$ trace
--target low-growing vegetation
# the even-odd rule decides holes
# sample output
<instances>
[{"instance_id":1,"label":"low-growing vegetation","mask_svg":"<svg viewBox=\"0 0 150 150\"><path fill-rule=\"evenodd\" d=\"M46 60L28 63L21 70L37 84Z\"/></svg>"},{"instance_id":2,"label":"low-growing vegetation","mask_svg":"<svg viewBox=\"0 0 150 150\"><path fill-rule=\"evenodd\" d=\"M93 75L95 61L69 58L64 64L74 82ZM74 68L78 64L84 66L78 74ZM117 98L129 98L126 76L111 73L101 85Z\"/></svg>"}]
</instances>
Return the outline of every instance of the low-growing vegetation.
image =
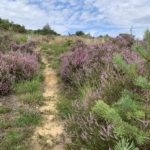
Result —
<instances>
[{"instance_id":1,"label":"low-growing vegetation","mask_svg":"<svg viewBox=\"0 0 150 150\"><path fill-rule=\"evenodd\" d=\"M36 125L39 124L40 119L40 115L36 112L31 112L33 111L30 112L25 110L21 110L23 111L20 111L20 115L17 119L16 117L16 126L20 127L24 126L28 126L28 127L32 125Z\"/></svg>"},{"instance_id":2,"label":"low-growing vegetation","mask_svg":"<svg viewBox=\"0 0 150 150\"><path fill-rule=\"evenodd\" d=\"M0 139L0 149L5 150L11 149L12 150L25 150L30 148L30 137L31 137L35 127L37 125L41 122L42 118L37 107L42 104L44 99L42 94L43 92L42 83L44 79L43 74L42 65L40 61L40 57L34 52L35 47L36 49L35 43L31 41L27 41L25 36L22 35L23 38L19 40L16 40L17 34L15 33L12 34L14 36L9 36L11 33L7 31L7 32L2 31L0 39L0 134L1 132ZM21 33L19 36L21 37Z\"/></svg>"},{"instance_id":3,"label":"low-growing vegetation","mask_svg":"<svg viewBox=\"0 0 150 150\"><path fill-rule=\"evenodd\" d=\"M0 59L0 95L5 95L11 92L13 84L22 80L28 80L32 78L38 71L38 61L36 55L33 54L23 53L19 51L14 52L2 53L1 52Z\"/></svg>"},{"instance_id":4,"label":"low-growing vegetation","mask_svg":"<svg viewBox=\"0 0 150 150\"><path fill-rule=\"evenodd\" d=\"M64 40L60 42L59 43L55 42L55 38L54 41L49 43L43 43L41 44L41 48L43 52L43 53L47 55L49 59L49 63L51 67L55 69L59 69L60 63L60 57L64 52L68 51L68 50L72 43L72 41Z\"/></svg>"},{"instance_id":5,"label":"low-growing vegetation","mask_svg":"<svg viewBox=\"0 0 150 150\"><path fill-rule=\"evenodd\" d=\"M76 93L76 100L70 101L68 105L69 98L64 102L62 101L58 106L61 116L63 111L63 114L66 119L66 129L72 142L66 145L66 149L71 150L81 149L98 150L106 150L110 149L121 150L125 149L134 150L139 149L144 150L148 150L150 146L150 137L149 133L150 129L149 122L149 73L149 40L150 34L148 30L145 35L145 39L141 41L135 39L131 35L121 34L115 38L109 37L104 43L100 43L96 45L88 45L82 42L78 43L72 47L70 51L64 54L61 58L61 66L60 73L62 80L64 83L64 89L70 91L70 95ZM71 111L67 111L71 109Z\"/></svg>"}]
</instances>

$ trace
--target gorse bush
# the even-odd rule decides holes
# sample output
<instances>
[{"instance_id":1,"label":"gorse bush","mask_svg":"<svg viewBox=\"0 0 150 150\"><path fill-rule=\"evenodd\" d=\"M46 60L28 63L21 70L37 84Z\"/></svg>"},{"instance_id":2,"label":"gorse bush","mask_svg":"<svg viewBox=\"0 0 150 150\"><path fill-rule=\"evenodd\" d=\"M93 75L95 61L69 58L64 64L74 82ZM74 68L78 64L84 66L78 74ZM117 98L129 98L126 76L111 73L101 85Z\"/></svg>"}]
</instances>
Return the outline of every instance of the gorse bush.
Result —
<instances>
[{"instance_id":1,"label":"gorse bush","mask_svg":"<svg viewBox=\"0 0 150 150\"><path fill-rule=\"evenodd\" d=\"M11 91L12 85L15 83L13 82L17 82L21 80L27 80L32 78L38 71L39 66L38 65L38 60L36 55L34 54L23 53L19 51L15 51L17 52L10 52L3 54L5 53L0 53L0 95L5 95Z\"/></svg>"}]
</instances>

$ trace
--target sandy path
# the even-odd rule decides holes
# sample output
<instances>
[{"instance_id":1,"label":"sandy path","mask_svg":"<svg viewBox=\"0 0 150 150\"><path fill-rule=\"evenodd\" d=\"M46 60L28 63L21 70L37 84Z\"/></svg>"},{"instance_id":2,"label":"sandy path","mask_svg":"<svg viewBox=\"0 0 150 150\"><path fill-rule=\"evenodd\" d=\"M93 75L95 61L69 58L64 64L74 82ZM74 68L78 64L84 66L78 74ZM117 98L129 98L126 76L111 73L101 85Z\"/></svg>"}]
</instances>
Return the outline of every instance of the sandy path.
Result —
<instances>
[{"instance_id":1,"label":"sandy path","mask_svg":"<svg viewBox=\"0 0 150 150\"><path fill-rule=\"evenodd\" d=\"M57 111L56 106L57 101L58 83L56 72L53 69L49 68L48 62L46 58L46 57L43 56L42 60L46 67L44 71L45 80L44 83L44 91L43 95L46 99L46 101L44 103L39 109L41 113L43 118L43 122L41 126L36 127L34 134L32 138L32 150L64 150L63 146L63 142L64 138L63 135L64 131L63 127L63 123L58 120L56 116Z\"/></svg>"}]
</instances>

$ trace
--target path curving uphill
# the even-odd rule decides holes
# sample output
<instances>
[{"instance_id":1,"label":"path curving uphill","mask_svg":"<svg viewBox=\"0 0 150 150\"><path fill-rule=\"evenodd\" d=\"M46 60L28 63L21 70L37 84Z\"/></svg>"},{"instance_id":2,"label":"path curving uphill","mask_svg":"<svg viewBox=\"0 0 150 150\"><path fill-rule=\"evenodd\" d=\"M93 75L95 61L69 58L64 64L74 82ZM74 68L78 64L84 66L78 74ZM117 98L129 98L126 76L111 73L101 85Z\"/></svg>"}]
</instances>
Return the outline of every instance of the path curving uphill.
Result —
<instances>
[{"instance_id":1,"label":"path curving uphill","mask_svg":"<svg viewBox=\"0 0 150 150\"><path fill-rule=\"evenodd\" d=\"M60 120L56 117L57 111L56 106L58 98L58 81L56 72L51 68L49 66L46 56L42 55L42 61L45 65L44 76L45 77L44 84L44 91L43 95L46 100L44 101L44 105L42 105L39 109L42 115L43 120L41 125L37 127L36 128L32 137L32 150L64 150L64 144L63 146L64 136L64 127L63 122L59 121Z\"/></svg>"}]
</instances>

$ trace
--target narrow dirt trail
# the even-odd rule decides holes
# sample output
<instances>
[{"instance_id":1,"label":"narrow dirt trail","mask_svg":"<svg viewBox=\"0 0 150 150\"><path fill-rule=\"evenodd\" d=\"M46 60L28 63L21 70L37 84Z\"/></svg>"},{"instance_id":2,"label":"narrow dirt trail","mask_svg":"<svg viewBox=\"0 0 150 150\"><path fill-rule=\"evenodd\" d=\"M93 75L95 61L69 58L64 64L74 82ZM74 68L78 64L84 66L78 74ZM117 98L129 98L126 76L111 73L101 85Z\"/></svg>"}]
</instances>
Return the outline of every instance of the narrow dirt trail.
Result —
<instances>
[{"instance_id":1,"label":"narrow dirt trail","mask_svg":"<svg viewBox=\"0 0 150 150\"><path fill-rule=\"evenodd\" d=\"M37 127L36 128L34 134L32 138L32 150L64 150L63 144L64 136L64 132L63 123L59 121L57 117L56 116L57 111L56 106L58 95L58 81L56 73L52 68L49 68L49 64L45 55L42 56L42 61L46 66L44 72L44 78L45 76L44 85L44 91L43 95L46 100L44 101L44 105L42 105L39 109L42 115L43 121L41 125Z\"/></svg>"}]
</instances>

